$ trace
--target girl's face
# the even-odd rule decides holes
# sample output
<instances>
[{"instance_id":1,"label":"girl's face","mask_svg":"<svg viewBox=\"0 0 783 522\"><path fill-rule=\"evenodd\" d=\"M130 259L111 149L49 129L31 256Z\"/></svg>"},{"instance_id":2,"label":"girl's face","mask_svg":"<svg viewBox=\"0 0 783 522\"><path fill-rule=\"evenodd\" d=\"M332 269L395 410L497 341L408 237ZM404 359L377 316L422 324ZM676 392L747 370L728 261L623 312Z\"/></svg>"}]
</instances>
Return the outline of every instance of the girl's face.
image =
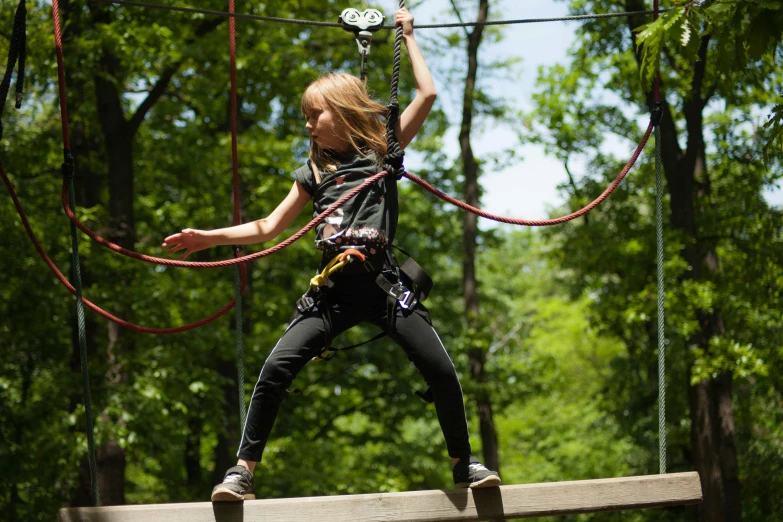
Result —
<instances>
[{"instance_id":1,"label":"girl's face","mask_svg":"<svg viewBox=\"0 0 783 522\"><path fill-rule=\"evenodd\" d=\"M305 112L306 122L305 126L311 137L318 147L325 149L330 149L340 151L344 151L350 148L346 129L338 124L332 112L326 107L322 100L318 100Z\"/></svg>"}]
</instances>

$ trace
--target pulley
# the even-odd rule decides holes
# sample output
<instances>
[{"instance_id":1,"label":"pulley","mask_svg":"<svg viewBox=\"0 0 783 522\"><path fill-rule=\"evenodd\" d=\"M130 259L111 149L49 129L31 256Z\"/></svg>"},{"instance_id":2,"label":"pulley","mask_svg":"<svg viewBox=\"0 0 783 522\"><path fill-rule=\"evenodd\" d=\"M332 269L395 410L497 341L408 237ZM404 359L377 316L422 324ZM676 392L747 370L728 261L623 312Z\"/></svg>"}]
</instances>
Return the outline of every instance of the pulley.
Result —
<instances>
[{"instance_id":1,"label":"pulley","mask_svg":"<svg viewBox=\"0 0 783 522\"><path fill-rule=\"evenodd\" d=\"M361 77L363 80L366 76L366 65L367 57L370 53L371 44L373 39L373 33L381 29L385 18L381 12L375 9L367 9L362 11L352 8L346 8L342 12L339 18L340 23L344 30L354 33L361 58Z\"/></svg>"}]
</instances>

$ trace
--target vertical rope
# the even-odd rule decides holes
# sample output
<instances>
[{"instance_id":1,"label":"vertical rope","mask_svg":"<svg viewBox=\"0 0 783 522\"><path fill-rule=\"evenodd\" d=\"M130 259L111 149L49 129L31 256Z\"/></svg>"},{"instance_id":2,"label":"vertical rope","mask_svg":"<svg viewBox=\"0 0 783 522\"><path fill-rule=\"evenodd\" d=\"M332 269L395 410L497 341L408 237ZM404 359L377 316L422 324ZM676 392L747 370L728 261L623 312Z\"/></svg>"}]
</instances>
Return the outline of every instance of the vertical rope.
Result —
<instances>
[{"instance_id":1,"label":"vertical rope","mask_svg":"<svg viewBox=\"0 0 783 522\"><path fill-rule=\"evenodd\" d=\"M235 17L230 17L229 21L230 67L230 109L232 153L233 189L233 224L238 226L241 222L240 191L238 158L237 121L238 116L237 97L236 50L236 36ZM244 387L243 321L242 296L242 267L238 265L234 268L235 280L235 317L237 372L237 382L239 399L240 421L240 431L244 427L246 415L246 407ZM229 0L229 13L235 13L235 0ZM237 246L234 249L235 257L239 257L241 253L241 248Z\"/></svg>"},{"instance_id":2,"label":"vertical rope","mask_svg":"<svg viewBox=\"0 0 783 522\"><path fill-rule=\"evenodd\" d=\"M665 297L664 276L663 214L662 158L660 121L662 108L660 98L660 72L654 80L653 97L655 105L653 111L659 111L655 128L655 146L656 192L656 226L657 270L658 358L659 408L659 468L661 474L665 474L667 470L666 415L665 348L665 310L664 301ZM659 0L654 0L654 19L657 20L659 12Z\"/></svg>"},{"instance_id":3,"label":"vertical rope","mask_svg":"<svg viewBox=\"0 0 783 522\"><path fill-rule=\"evenodd\" d=\"M241 270L238 265L234 270L235 278L235 290L236 300L235 305L236 331L237 349L236 347L237 359L237 373L240 417L240 432L244 427L247 413L246 406L244 386L244 366L243 343L243 312L241 294L242 296L242 281Z\"/></svg>"},{"instance_id":4,"label":"vertical rope","mask_svg":"<svg viewBox=\"0 0 783 522\"><path fill-rule=\"evenodd\" d=\"M384 160L386 170L391 174L395 174L399 177L402 173L403 167L403 159L404 153L401 148L396 136L396 128L399 115L399 109L398 92L400 71L401 51L403 36L403 28L401 25L396 27L393 62L393 69L390 87L390 99L388 109L389 109L386 128L387 136L387 154ZM399 9L405 8L405 0L399 0Z\"/></svg>"},{"instance_id":5,"label":"vertical rope","mask_svg":"<svg viewBox=\"0 0 783 522\"><path fill-rule=\"evenodd\" d=\"M660 126L656 125L655 129L656 169L656 228L657 250L657 297L658 319L658 370L659 392L659 451L660 473L666 474L666 420L665 407L666 393L665 370L665 344L664 315L665 311L664 300L665 293L664 280L663 210L663 195L661 165L662 161L661 154L661 135Z\"/></svg>"},{"instance_id":6,"label":"vertical rope","mask_svg":"<svg viewBox=\"0 0 783 522\"><path fill-rule=\"evenodd\" d=\"M403 28L401 25L396 27L394 48L393 65L393 71L391 84L390 103L398 105L398 90L400 70L401 50L403 35ZM405 8L405 0L399 0L399 9Z\"/></svg>"},{"instance_id":7,"label":"vertical rope","mask_svg":"<svg viewBox=\"0 0 783 522\"><path fill-rule=\"evenodd\" d=\"M100 505L100 501L97 478L97 467L94 436L94 430L91 403L86 343L86 331L82 290L80 259L78 248L78 237L75 225L71 223L72 260L73 276L76 293L76 304L81 368L85 406L86 428L88 443L88 458L94 506ZM70 151L70 144L65 85L65 80L59 0L52 0L53 26L57 60L59 97L60 105L64 155L63 174L67 181L70 207L75 209L75 200L73 182L75 163Z\"/></svg>"},{"instance_id":8,"label":"vertical rope","mask_svg":"<svg viewBox=\"0 0 783 522\"><path fill-rule=\"evenodd\" d=\"M75 224L71 222L71 241L72 273L75 291L81 370L85 408L86 428L88 443L88 459L93 501L95 506L100 506L100 501L97 478L97 468L93 419L92 413L87 354L86 331L81 274L80 261L77 230ZM63 171L68 183L69 202L72 208L76 208L75 202L73 176L75 166L70 151L66 150L64 154L65 158L63 165Z\"/></svg>"}]
</instances>

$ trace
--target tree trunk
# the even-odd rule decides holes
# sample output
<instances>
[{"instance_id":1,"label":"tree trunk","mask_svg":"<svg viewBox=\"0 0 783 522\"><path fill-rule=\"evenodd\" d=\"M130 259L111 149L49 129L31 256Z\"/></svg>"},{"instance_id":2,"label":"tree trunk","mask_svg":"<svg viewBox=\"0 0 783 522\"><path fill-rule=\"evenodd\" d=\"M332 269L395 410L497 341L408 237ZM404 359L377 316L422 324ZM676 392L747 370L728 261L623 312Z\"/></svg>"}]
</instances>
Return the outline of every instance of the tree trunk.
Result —
<instances>
[{"instance_id":1,"label":"tree trunk","mask_svg":"<svg viewBox=\"0 0 783 522\"><path fill-rule=\"evenodd\" d=\"M720 271L719 260L715 245L701 238L699 222L703 208L709 205L710 181L706 163L706 150L703 131L703 111L709 100L704 97L703 85L706 75L710 36L701 37L699 59L694 65L689 99L684 100L683 111L685 117L686 147L684 151L679 147L678 132L671 111L665 103L661 124L663 165L670 198L671 226L684 235L683 257L691 268L683 277L694 281L708 281L717 278ZM742 521L740 486L736 451L732 393L732 374L728 372L714 378L688 387L694 464L701 477L704 501L699 507L700 520L706 522L738 522ZM687 345L696 345L706 352L710 352L710 339L725 334L721 310L716 308L708 312L701 312L697 318L701 327L691 338L685 340ZM641 0L626 0L626 7L629 11L645 9ZM631 30L644 22L640 19L631 19L628 24ZM641 58L637 51L637 62Z\"/></svg>"},{"instance_id":2,"label":"tree trunk","mask_svg":"<svg viewBox=\"0 0 783 522\"><path fill-rule=\"evenodd\" d=\"M94 76L97 111L108 165L109 209L109 225L108 240L132 251L135 245L133 202L134 198L132 144L134 133L128 129L121 99L122 94L118 83L121 73L119 60L108 46L104 45L99 60L100 68ZM110 438L97 448L99 493L102 505L125 505L125 476L126 452L116 439ZM110 393L130 380L129 372L123 363L125 354L132 349L132 341L118 325L110 321L107 325L108 331L106 354L108 363L106 377ZM111 24L111 16L106 6L96 6L91 9L94 24ZM120 316L129 319L129 306L117 311ZM131 281L123 280L123 285L130 285Z\"/></svg>"},{"instance_id":3,"label":"tree trunk","mask_svg":"<svg viewBox=\"0 0 783 522\"><path fill-rule=\"evenodd\" d=\"M121 505L125 504L125 482L126 450L119 445L118 441L112 439L99 446L97 450L98 485L101 504L106 506L113 505Z\"/></svg>"},{"instance_id":4,"label":"tree trunk","mask_svg":"<svg viewBox=\"0 0 783 522\"><path fill-rule=\"evenodd\" d=\"M478 181L479 173L479 166L472 151L471 136L474 108L474 99L478 65L478 51L483 35L483 25L478 25L468 36L468 69L464 88L462 122L459 138L465 180L464 199L469 205L478 206L480 189ZM485 368L486 351L482 349L472 349L468 352L471 375L479 385L476 399L485 464L491 469L499 471L498 443L494 422L491 400L484 386L487 380ZM476 278L475 263L478 228L478 217L474 214L465 213L463 228L463 296L465 304L465 315L469 330L477 330L480 323L478 292L478 282ZM487 20L489 0L480 0L477 21L482 22Z\"/></svg>"}]
</instances>

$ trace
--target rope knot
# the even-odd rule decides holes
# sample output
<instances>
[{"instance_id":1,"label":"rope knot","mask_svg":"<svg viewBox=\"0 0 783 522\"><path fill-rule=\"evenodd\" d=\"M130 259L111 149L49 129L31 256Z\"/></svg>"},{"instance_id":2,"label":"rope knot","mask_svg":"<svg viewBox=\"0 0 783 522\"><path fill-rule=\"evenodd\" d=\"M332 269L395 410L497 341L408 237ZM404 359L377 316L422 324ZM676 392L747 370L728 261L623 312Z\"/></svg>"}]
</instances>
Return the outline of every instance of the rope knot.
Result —
<instances>
[{"instance_id":1,"label":"rope knot","mask_svg":"<svg viewBox=\"0 0 783 522\"><path fill-rule=\"evenodd\" d=\"M660 123L663 113L662 104L660 101L656 101L651 111L651 121L653 125L657 127Z\"/></svg>"},{"instance_id":2,"label":"rope knot","mask_svg":"<svg viewBox=\"0 0 783 522\"><path fill-rule=\"evenodd\" d=\"M393 145L395 145L394 150L390 148L390 152L386 155L383 162L384 168L390 176L395 176L397 180L401 179L405 171L404 164L404 152L400 150L399 143L395 141Z\"/></svg>"},{"instance_id":3,"label":"rope knot","mask_svg":"<svg viewBox=\"0 0 783 522\"><path fill-rule=\"evenodd\" d=\"M388 106L387 131L387 153L383 162L384 168L389 174L395 176L399 181L404 173L404 166L403 164L404 154L396 135L396 128L399 115L399 105L395 95Z\"/></svg>"},{"instance_id":4,"label":"rope knot","mask_svg":"<svg viewBox=\"0 0 783 522\"><path fill-rule=\"evenodd\" d=\"M62 174L65 179L73 179L75 174L76 167L74 158L69 150L64 150L64 160L61 168Z\"/></svg>"}]
</instances>

